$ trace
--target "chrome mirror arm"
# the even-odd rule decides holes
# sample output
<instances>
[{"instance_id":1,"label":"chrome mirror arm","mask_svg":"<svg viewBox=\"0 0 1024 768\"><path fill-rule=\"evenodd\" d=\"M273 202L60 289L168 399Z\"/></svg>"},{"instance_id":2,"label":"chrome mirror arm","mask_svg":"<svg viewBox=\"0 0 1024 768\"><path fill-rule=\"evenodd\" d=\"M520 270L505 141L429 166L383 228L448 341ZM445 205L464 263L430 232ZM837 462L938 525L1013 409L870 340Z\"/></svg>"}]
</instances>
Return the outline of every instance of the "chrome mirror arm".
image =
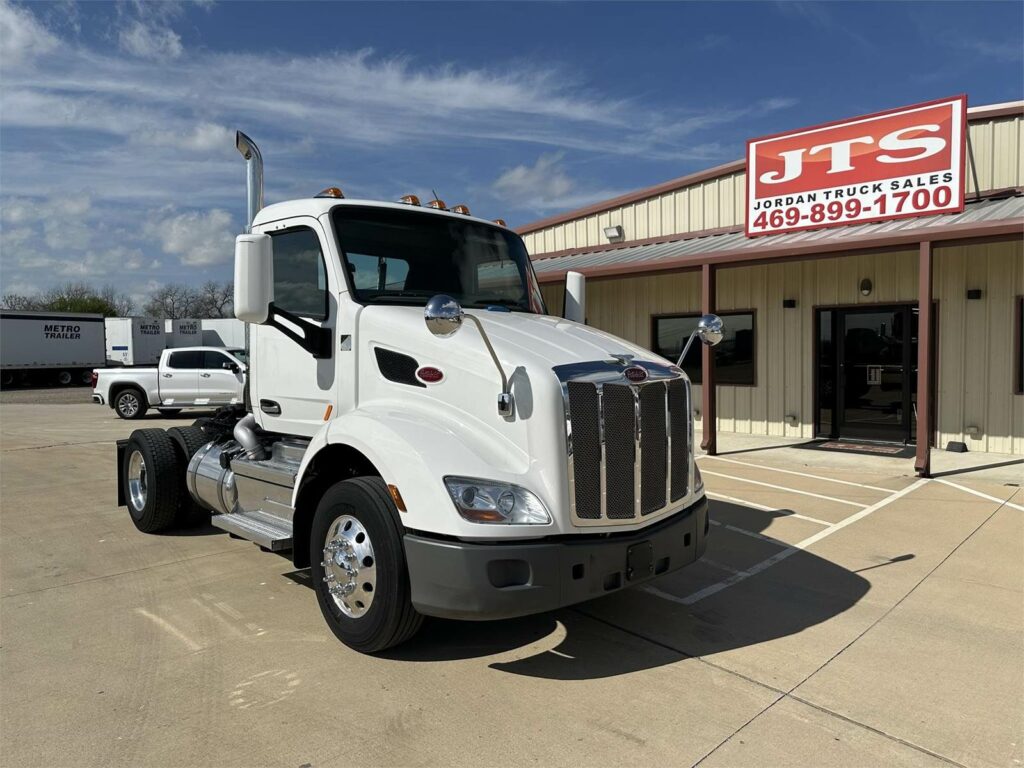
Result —
<instances>
[{"instance_id":1,"label":"chrome mirror arm","mask_svg":"<svg viewBox=\"0 0 1024 768\"><path fill-rule=\"evenodd\" d=\"M691 333L677 361L676 366L681 368L684 360L685 359L692 344L697 335L697 330L696 328Z\"/></svg>"}]
</instances>

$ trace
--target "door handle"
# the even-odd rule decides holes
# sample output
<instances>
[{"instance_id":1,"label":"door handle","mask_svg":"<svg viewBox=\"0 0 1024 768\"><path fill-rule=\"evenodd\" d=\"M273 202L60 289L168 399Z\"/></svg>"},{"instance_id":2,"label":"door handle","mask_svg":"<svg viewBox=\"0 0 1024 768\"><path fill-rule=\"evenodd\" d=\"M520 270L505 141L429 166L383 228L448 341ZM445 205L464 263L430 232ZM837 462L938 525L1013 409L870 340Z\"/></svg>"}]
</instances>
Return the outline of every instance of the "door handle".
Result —
<instances>
[{"instance_id":1,"label":"door handle","mask_svg":"<svg viewBox=\"0 0 1024 768\"><path fill-rule=\"evenodd\" d=\"M165 373L161 375L164 378L172 378L172 374L166 373Z\"/></svg>"},{"instance_id":2,"label":"door handle","mask_svg":"<svg viewBox=\"0 0 1024 768\"><path fill-rule=\"evenodd\" d=\"M260 410L269 415L281 415L281 406L275 401L264 399L260 399Z\"/></svg>"},{"instance_id":3,"label":"door handle","mask_svg":"<svg viewBox=\"0 0 1024 768\"><path fill-rule=\"evenodd\" d=\"M211 374L207 373L201 373L200 376L204 378L210 378Z\"/></svg>"}]
</instances>

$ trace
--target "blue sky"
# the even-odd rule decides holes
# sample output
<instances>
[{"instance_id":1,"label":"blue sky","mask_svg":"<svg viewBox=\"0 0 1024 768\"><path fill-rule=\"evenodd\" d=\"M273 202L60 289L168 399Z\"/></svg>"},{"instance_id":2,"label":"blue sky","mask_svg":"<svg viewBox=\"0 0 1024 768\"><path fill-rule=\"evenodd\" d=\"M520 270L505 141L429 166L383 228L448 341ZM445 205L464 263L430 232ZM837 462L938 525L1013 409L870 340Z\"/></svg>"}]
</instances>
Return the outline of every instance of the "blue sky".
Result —
<instances>
[{"instance_id":1,"label":"blue sky","mask_svg":"<svg viewBox=\"0 0 1024 768\"><path fill-rule=\"evenodd\" d=\"M924 3L394 3L90 2L16 3L0 0L0 291L28 292L70 279L113 284L138 297L160 282L196 282L230 277L233 236L243 227L244 165L232 146L233 129L242 128L260 144L266 161L267 202L303 196L337 184L351 197L393 199L410 191L426 199L433 188L450 204L466 202L477 215L506 218L512 226L741 157L746 138L964 92L973 106L1024 97L1024 3Z\"/></svg>"}]
</instances>

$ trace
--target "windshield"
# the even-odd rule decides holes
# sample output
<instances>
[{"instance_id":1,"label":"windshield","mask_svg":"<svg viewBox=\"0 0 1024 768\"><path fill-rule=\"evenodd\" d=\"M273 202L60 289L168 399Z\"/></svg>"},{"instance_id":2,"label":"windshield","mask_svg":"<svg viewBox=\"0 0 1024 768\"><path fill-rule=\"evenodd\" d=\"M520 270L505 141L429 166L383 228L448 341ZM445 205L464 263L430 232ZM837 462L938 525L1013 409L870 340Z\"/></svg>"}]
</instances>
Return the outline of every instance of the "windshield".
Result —
<instances>
[{"instance_id":1,"label":"windshield","mask_svg":"<svg viewBox=\"0 0 1024 768\"><path fill-rule=\"evenodd\" d=\"M518 236L505 230L477 222L411 210L338 206L332 212L341 253L349 273L355 299L366 304L402 304L423 305L434 295L447 294L468 308L498 307L509 310L545 314L546 310L525 246Z\"/></svg>"}]
</instances>

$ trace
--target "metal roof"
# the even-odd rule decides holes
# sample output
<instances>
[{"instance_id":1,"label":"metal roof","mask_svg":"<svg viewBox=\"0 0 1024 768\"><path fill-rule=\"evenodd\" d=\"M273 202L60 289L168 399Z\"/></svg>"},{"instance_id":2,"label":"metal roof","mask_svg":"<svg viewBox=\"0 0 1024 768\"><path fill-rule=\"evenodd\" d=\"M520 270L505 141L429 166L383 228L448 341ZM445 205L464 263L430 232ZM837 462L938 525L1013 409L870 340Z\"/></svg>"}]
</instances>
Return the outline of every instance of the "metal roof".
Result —
<instances>
[{"instance_id":1,"label":"metal roof","mask_svg":"<svg viewBox=\"0 0 1024 768\"><path fill-rule=\"evenodd\" d=\"M823 251L841 250L845 246L851 250L866 247L858 241L882 237L920 235L920 239L928 240L932 231L935 235L953 225L978 226L980 230L988 222L1017 222L1024 229L1024 196L967 202L963 212L864 224L751 238L747 238L742 231L686 238L682 236L674 240L549 257L540 256L532 262L539 277L569 270L605 270L611 267L622 267L626 273L632 267L656 268L659 262L673 262L665 268L685 268L687 257L692 257L694 267L711 255L735 253L738 261L753 258L762 250L768 259L781 249L790 248L802 252L819 244ZM965 232L960 237L971 236Z\"/></svg>"}]
</instances>

